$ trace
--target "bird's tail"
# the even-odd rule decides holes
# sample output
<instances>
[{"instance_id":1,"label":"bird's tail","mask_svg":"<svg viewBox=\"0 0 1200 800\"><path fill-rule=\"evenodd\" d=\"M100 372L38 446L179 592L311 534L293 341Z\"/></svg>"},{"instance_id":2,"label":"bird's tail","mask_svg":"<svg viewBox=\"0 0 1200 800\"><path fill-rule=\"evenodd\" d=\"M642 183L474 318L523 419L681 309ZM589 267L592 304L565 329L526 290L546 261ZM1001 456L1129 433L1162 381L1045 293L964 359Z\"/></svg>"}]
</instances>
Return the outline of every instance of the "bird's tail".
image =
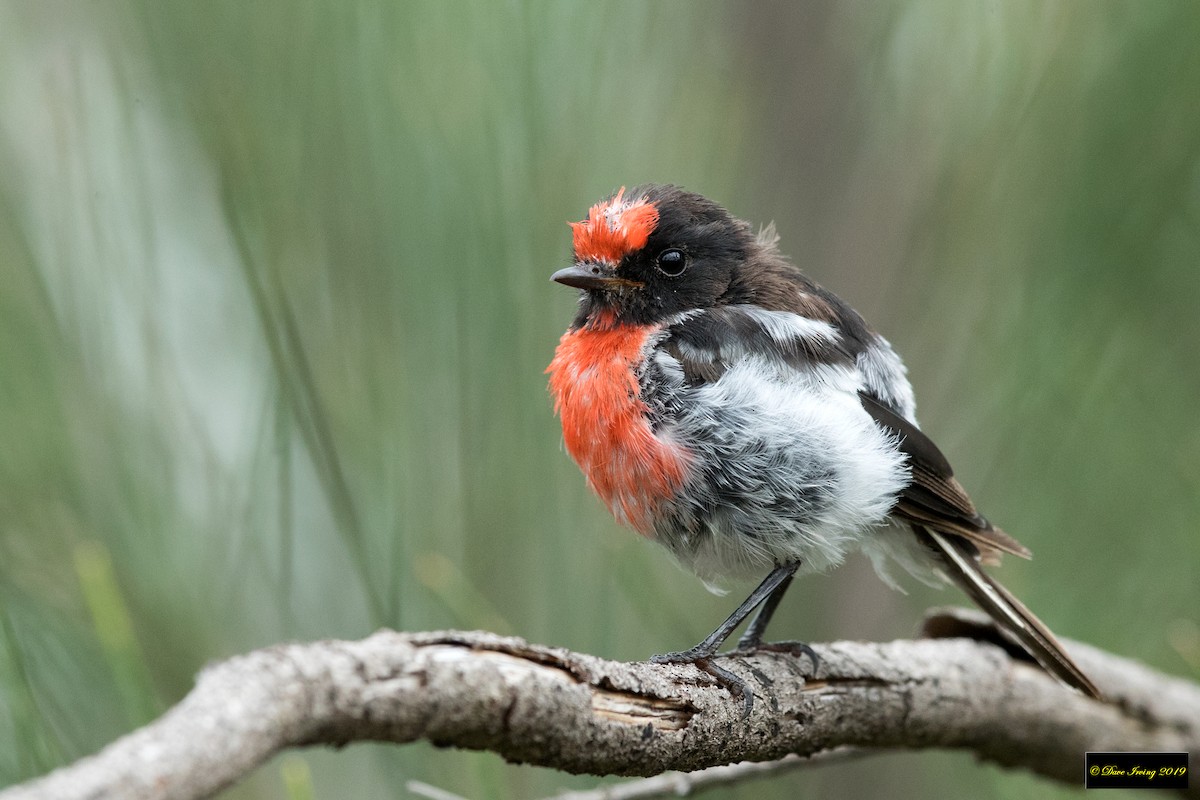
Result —
<instances>
[{"instance_id":1,"label":"bird's tail","mask_svg":"<svg viewBox=\"0 0 1200 800\"><path fill-rule=\"evenodd\" d=\"M982 569L969 545L956 537L940 533L918 525L913 525L914 533L935 552L940 555L948 576L977 604L995 620L1048 672L1064 683L1093 698L1102 699L1099 690L1067 654L1052 632L1020 601Z\"/></svg>"}]
</instances>

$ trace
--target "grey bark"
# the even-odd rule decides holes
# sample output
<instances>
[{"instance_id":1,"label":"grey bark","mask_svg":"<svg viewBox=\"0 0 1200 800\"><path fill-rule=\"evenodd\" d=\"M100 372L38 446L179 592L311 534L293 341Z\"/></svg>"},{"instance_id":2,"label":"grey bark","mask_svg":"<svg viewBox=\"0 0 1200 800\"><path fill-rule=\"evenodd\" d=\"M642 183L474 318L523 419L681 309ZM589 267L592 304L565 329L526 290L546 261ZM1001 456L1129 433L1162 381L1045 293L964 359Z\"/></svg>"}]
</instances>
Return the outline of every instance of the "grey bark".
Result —
<instances>
[{"instance_id":1,"label":"grey bark","mask_svg":"<svg viewBox=\"0 0 1200 800\"><path fill-rule=\"evenodd\" d=\"M720 663L750 682L757 699L750 717L742 717L742 704L693 667L616 662L483 632L409 633L382 631L362 641L326 641L270 647L206 667L192 692L157 721L118 740L98 753L29 783L0 792L0 800L96 798L200 798L227 787L283 748L375 740L401 744L423 739L441 745L493 751L508 759L577 773L639 775L826 752L840 747L965 749L1006 767L1022 767L1067 784L1083 785L1083 753L1088 750L1200 751L1200 687L1080 643L1065 643L1108 700L1095 702L1061 686L1036 667L979 638L938 638L877 643L837 642L814 646L822 659L814 677L808 660L768 651L749 657L723 657ZM928 627L934 634L987 635L988 626L968 612L933 617ZM1195 779L1189 796L1200 796Z\"/></svg>"}]
</instances>

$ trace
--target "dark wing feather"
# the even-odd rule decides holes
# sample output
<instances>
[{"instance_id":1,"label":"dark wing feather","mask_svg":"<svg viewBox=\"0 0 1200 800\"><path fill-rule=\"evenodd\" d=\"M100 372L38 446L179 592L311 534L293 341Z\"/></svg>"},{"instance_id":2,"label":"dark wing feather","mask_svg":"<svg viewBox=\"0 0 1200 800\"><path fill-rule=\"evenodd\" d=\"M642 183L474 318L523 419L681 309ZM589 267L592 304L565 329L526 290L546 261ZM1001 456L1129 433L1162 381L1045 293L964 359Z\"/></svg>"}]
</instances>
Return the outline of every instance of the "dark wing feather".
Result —
<instances>
[{"instance_id":1,"label":"dark wing feather","mask_svg":"<svg viewBox=\"0 0 1200 800\"><path fill-rule=\"evenodd\" d=\"M939 561L946 575L999 624L1000 628L1019 643L1047 672L1090 697L1101 698L1101 693L1069 656L1050 630L1026 607L983 569L980 563L1000 551L1028 558L1028 549L993 525L977 512L971 500L954 477L948 461L935 444L916 427L871 395L860 392L861 404L879 425L897 435L899 449L908 456L912 472L912 483L901 495L893 514L909 522L914 533Z\"/></svg>"},{"instance_id":2,"label":"dark wing feather","mask_svg":"<svg viewBox=\"0 0 1200 800\"><path fill-rule=\"evenodd\" d=\"M902 493L893 512L898 517L967 539L978 548L983 558L992 557L999 551L1026 558L1031 556L1030 551L1009 535L994 526L977 511L969 496L954 477L949 462L933 442L913 424L900 416L873 396L860 392L860 402L877 424L897 435L899 449L908 456L913 482Z\"/></svg>"}]
</instances>

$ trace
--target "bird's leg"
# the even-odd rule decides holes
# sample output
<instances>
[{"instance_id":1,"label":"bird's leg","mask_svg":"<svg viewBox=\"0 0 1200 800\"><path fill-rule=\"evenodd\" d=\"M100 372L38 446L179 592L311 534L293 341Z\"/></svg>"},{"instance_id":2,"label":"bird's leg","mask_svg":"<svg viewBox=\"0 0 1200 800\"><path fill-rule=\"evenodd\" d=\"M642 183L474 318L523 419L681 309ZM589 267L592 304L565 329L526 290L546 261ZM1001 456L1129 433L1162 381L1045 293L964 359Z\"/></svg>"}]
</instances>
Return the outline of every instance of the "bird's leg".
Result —
<instances>
[{"instance_id":1,"label":"bird's leg","mask_svg":"<svg viewBox=\"0 0 1200 800\"><path fill-rule=\"evenodd\" d=\"M819 658L815 651L807 644L802 642L787 642L769 643L763 641L763 636L772 616L791 583L797 564L771 592L756 615L739 640L735 652L746 653L757 651L770 651L790 653L797 656L804 655L809 658L815 671L819 664Z\"/></svg>"},{"instance_id":2,"label":"bird's leg","mask_svg":"<svg viewBox=\"0 0 1200 800\"><path fill-rule=\"evenodd\" d=\"M790 572L784 576L766 598L756 615L738 642L737 651L752 651L763 644L763 636L770 621L783 596L789 587L794 577L795 565Z\"/></svg>"},{"instance_id":3,"label":"bird's leg","mask_svg":"<svg viewBox=\"0 0 1200 800\"><path fill-rule=\"evenodd\" d=\"M699 643L688 650L652 656L650 661L654 663L688 663L715 655L723 643L754 609L766 600L769 601L780 587L786 588L799 564L793 563L777 566L720 626ZM778 597L773 598L777 606Z\"/></svg>"},{"instance_id":4,"label":"bird's leg","mask_svg":"<svg viewBox=\"0 0 1200 800\"><path fill-rule=\"evenodd\" d=\"M655 655L648 660L653 663L666 664L691 663L713 677L733 695L742 697L745 704L745 715L749 715L753 702L753 694L743 681L732 673L711 663L711 659L725 641L755 608L766 600L767 604L751 626L758 638L799 566L799 561L776 567L721 625L702 641L688 650Z\"/></svg>"}]
</instances>

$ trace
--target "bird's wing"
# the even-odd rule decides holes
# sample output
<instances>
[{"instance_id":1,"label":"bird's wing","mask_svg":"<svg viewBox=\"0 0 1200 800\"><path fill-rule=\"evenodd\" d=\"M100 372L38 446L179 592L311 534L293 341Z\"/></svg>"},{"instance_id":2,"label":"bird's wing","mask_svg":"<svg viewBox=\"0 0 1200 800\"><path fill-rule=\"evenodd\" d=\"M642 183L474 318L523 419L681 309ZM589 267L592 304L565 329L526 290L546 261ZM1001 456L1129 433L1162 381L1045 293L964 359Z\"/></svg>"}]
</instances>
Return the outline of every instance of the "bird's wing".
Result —
<instances>
[{"instance_id":1,"label":"bird's wing","mask_svg":"<svg viewBox=\"0 0 1200 800\"><path fill-rule=\"evenodd\" d=\"M863 407L876 423L896 436L899 449L908 456L913 481L901 494L893 513L906 521L923 525L940 532L954 535L970 541L985 558L999 551L1026 558L1031 556L1030 551L979 514L970 498L954 476L949 462L936 445L916 426L903 418L874 396L860 391L859 396Z\"/></svg>"},{"instance_id":2,"label":"bird's wing","mask_svg":"<svg viewBox=\"0 0 1200 800\"><path fill-rule=\"evenodd\" d=\"M892 514L909 522L915 535L941 565L944 573L977 604L998 622L1001 628L1053 676L1091 697L1101 698L1099 690L1073 661L1051 631L1022 603L983 569L980 562L994 557L998 551L1029 558L1029 550L980 515L965 491L954 477L948 460L927 436L878 397L860 390L860 402L877 424L897 437L899 449L908 456L913 481L901 494Z\"/></svg>"}]
</instances>

